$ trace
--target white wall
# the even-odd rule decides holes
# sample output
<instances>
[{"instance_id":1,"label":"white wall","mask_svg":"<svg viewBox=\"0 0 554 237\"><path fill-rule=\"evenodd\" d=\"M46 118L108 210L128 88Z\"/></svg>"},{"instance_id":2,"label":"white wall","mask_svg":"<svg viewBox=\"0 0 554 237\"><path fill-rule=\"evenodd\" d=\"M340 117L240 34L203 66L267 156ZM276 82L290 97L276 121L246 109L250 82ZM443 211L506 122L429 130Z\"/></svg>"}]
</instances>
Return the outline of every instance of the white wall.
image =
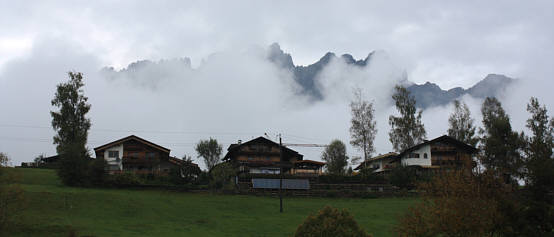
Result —
<instances>
[{"instance_id":1,"label":"white wall","mask_svg":"<svg viewBox=\"0 0 554 237\"><path fill-rule=\"evenodd\" d=\"M408 158L410 154L405 154L401 159L402 164L405 166L417 165L430 166L431 164L431 150L430 145L426 145L424 146L423 146L418 149L411 152L410 153L415 153L419 154L419 158ZM423 158L425 153L427 154L427 158Z\"/></svg>"},{"instance_id":2,"label":"white wall","mask_svg":"<svg viewBox=\"0 0 554 237\"><path fill-rule=\"evenodd\" d=\"M123 144L121 144L116 146L110 147L104 151L104 159L107 161L108 165L115 165L119 166L120 171L121 170L123 169L122 164L123 148ZM109 158L109 151L118 151L119 153L119 162L114 158Z\"/></svg>"}]
</instances>

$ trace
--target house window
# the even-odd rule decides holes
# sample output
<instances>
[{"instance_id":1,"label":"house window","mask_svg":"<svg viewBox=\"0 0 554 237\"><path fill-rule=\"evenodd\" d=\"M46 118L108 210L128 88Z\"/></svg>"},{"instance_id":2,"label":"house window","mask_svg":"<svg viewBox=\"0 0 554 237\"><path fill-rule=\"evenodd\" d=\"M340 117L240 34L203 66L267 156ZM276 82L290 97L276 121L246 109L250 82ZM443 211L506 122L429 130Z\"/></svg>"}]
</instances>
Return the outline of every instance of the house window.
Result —
<instances>
[{"instance_id":1,"label":"house window","mask_svg":"<svg viewBox=\"0 0 554 237\"><path fill-rule=\"evenodd\" d=\"M410 153L409 156L409 158L420 158L420 157L419 153Z\"/></svg>"},{"instance_id":2,"label":"house window","mask_svg":"<svg viewBox=\"0 0 554 237\"><path fill-rule=\"evenodd\" d=\"M251 161L253 160L253 157L248 157L248 160Z\"/></svg>"},{"instance_id":3,"label":"house window","mask_svg":"<svg viewBox=\"0 0 554 237\"><path fill-rule=\"evenodd\" d=\"M265 157L265 158L268 162L270 159L270 157Z\"/></svg>"},{"instance_id":4,"label":"house window","mask_svg":"<svg viewBox=\"0 0 554 237\"><path fill-rule=\"evenodd\" d=\"M374 169L379 169L380 167L380 165L378 164L373 164L372 167Z\"/></svg>"},{"instance_id":5,"label":"house window","mask_svg":"<svg viewBox=\"0 0 554 237\"><path fill-rule=\"evenodd\" d=\"M155 158L156 154L155 152L148 152L146 155L146 157L151 159L154 158Z\"/></svg>"},{"instance_id":6,"label":"house window","mask_svg":"<svg viewBox=\"0 0 554 237\"><path fill-rule=\"evenodd\" d=\"M129 155L129 157L136 158L140 155L139 154L138 152L130 152Z\"/></svg>"},{"instance_id":7,"label":"house window","mask_svg":"<svg viewBox=\"0 0 554 237\"><path fill-rule=\"evenodd\" d=\"M119 158L119 151L108 151L108 157L111 158Z\"/></svg>"},{"instance_id":8,"label":"house window","mask_svg":"<svg viewBox=\"0 0 554 237\"><path fill-rule=\"evenodd\" d=\"M423 155L426 160L428 157L427 153L423 153L425 154Z\"/></svg>"}]
</instances>

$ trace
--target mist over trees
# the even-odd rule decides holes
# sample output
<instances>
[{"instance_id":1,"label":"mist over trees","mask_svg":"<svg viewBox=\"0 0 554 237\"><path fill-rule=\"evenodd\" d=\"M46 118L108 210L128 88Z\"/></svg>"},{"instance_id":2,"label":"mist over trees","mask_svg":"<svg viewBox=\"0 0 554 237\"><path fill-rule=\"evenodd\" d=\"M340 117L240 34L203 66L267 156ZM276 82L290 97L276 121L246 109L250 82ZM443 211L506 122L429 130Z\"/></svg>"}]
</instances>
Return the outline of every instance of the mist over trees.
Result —
<instances>
[{"instance_id":1,"label":"mist over trees","mask_svg":"<svg viewBox=\"0 0 554 237\"><path fill-rule=\"evenodd\" d=\"M438 173L431 181L420 184L418 189L422 192L423 202L406 213L397 228L401 236L552 236L554 221L553 197L554 183L554 120L548 114L545 106L540 104L536 98L532 97L527 105L527 110L531 117L525 122L532 135L527 136L512 130L509 117L496 98L487 98L482 105L483 126L480 130L481 138L479 158L485 169L471 171L468 166L465 170ZM521 181L526 182L522 186Z\"/></svg>"},{"instance_id":2,"label":"mist over trees","mask_svg":"<svg viewBox=\"0 0 554 237\"><path fill-rule=\"evenodd\" d=\"M335 139L326 147L322 154L322 158L326 163L326 167L328 172L332 174L344 175L346 171L346 167L348 163L348 157L346 153L346 146L342 141Z\"/></svg>"},{"instance_id":3,"label":"mist over trees","mask_svg":"<svg viewBox=\"0 0 554 237\"><path fill-rule=\"evenodd\" d=\"M87 102L88 98L84 94L82 87L84 86L82 73L78 72L68 72L69 81L58 85L54 98L51 102L52 105L58 107L60 111L51 111L52 123L52 127L57 133L53 139L57 151L60 156L60 166L58 170L58 174L64 184L72 186L82 185L87 182L88 162L90 157L86 147L88 132L91 126L90 118L85 117L91 107Z\"/></svg>"},{"instance_id":4,"label":"mist over trees","mask_svg":"<svg viewBox=\"0 0 554 237\"><path fill-rule=\"evenodd\" d=\"M422 110L417 111L415 105L417 104L415 99L406 88L397 85L395 88L395 92L392 96L395 103L396 108L400 114L399 118L393 115L389 116L389 123L391 127L389 134L389 139L392 144L395 151L400 152L419 143L423 142L426 137L426 132L423 124L421 120Z\"/></svg>"},{"instance_id":5,"label":"mist over trees","mask_svg":"<svg viewBox=\"0 0 554 237\"><path fill-rule=\"evenodd\" d=\"M448 121L449 123L448 135L456 139L468 144L472 146L476 146L478 139L476 136L476 127L473 125L474 119L470 117L472 116L466 103L455 100L454 103L454 112L450 116Z\"/></svg>"},{"instance_id":6,"label":"mist over trees","mask_svg":"<svg viewBox=\"0 0 554 237\"><path fill-rule=\"evenodd\" d=\"M354 91L354 100L350 104L352 116L351 123L350 131L351 139L350 144L363 152L363 158L365 162L375 151L374 142L376 135L377 131L375 117L375 110L372 103L363 99L361 88Z\"/></svg>"},{"instance_id":7,"label":"mist over trees","mask_svg":"<svg viewBox=\"0 0 554 237\"><path fill-rule=\"evenodd\" d=\"M198 155L198 157L202 157L207 168L210 170L214 167L220 162L222 151L222 145L218 143L216 139L210 138L207 140L201 140L196 146L196 151Z\"/></svg>"}]
</instances>

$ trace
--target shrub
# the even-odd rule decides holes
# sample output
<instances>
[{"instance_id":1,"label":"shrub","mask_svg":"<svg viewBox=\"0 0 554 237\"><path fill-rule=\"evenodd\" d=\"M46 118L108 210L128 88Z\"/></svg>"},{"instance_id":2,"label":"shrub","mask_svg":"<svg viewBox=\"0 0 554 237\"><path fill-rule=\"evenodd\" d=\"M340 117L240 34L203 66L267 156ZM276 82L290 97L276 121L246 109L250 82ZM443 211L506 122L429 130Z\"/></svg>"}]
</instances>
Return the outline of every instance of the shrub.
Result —
<instances>
[{"instance_id":1,"label":"shrub","mask_svg":"<svg viewBox=\"0 0 554 237\"><path fill-rule=\"evenodd\" d=\"M370 184L385 183L385 179L382 175L376 174L372 173L374 174L369 174L347 175L327 174L319 176L318 179L319 183L339 184L342 183L361 183Z\"/></svg>"},{"instance_id":2,"label":"shrub","mask_svg":"<svg viewBox=\"0 0 554 237\"><path fill-rule=\"evenodd\" d=\"M111 178L112 182L111 183L115 186L119 187L132 186L141 185L142 183L139 177L137 176L133 173L129 172L124 172L126 173L114 174Z\"/></svg>"},{"instance_id":3,"label":"shrub","mask_svg":"<svg viewBox=\"0 0 554 237\"><path fill-rule=\"evenodd\" d=\"M310 215L296 230L295 236L300 237L333 237L338 236L347 237L362 236L360 237L371 236L361 228L347 210L338 211L338 209L326 206L316 215Z\"/></svg>"},{"instance_id":4,"label":"shrub","mask_svg":"<svg viewBox=\"0 0 554 237\"><path fill-rule=\"evenodd\" d=\"M508 190L502 184L502 180L487 174L476 176L463 171L450 171L434 177L431 182L420 184L419 188L423 195L423 201L417 206L413 208L400 220L400 224L397 230L401 236L494 236L503 225L503 216L499 208L502 197L507 195Z\"/></svg>"},{"instance_id":5,"label":"shrub","mask_svg":"<svg viewBox=\"0 0 554 237\"><path fill-rule=\"evenodd\" d=\"M214 189L232 190L234 189L233 178L236 174L236 172L233 166L229 163L221 163L217 165L210 171L210 187Z\"/></svg>"},{"instance_id":6,"label":"shrub","mask_svg":"<svg viewBox=\"0 0 554 237\"><path fill-rule=\"evenodd\" d=\"M391 170L391 171L388 175L389 182L393 185L400 188L405 189L411 189L415 186L416 178L416 170L412 167L403 166L399 166L395 168Z\"/></svg>"}]
</instances>

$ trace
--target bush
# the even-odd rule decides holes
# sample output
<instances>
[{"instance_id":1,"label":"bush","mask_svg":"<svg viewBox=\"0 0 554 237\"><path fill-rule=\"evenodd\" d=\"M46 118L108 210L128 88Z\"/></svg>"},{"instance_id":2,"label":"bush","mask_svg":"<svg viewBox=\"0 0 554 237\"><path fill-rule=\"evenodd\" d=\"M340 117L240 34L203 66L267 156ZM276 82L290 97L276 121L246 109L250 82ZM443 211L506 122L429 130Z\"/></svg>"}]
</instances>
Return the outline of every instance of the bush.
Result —
<instances>
[{"instance_id":1,"label":"bush","mask_svg":"<svg viewBox=\"0 0 554 237\"><path fill-rule=\"evenodd\" d=\"M362 236L360 237L371 236L361 228L347 210L338 211L338 209L326 206L316 215L310 215L296 230L295 236L300 237L333 237L338 236L347 237Z\"/></svg>"},{"instance_id":2,"label":"bush","mask_svg":"<svg viewBox=\"0 0 554 237\"><path fill-rule=\"evenodd\" d=\"M405 189L411 189L415 187L416 177L416 170L412 167L403 166L399 166L393 169L392 169L388 175L389 182L393 185L400 188Z\"/></svg>"},{"instance_id":3,"label":"bush","mask_svg":"<svg viewBox=\"0 0 554 237\"><path fill-rule=\"evenodd\" d=\"M505 216L500 211L501 198L509 193L509 189L502 184L502 180L492 175L486 174L476 176L463 171L452 171L443 173L439 176L435 176L430 182L420 184L419 188L422 193L422 202L413 208L401 219L397 230L401 236L495 236L499 229L509 225L503 224Z\"/></svg>"},{"instance_id":4,"label":"bush","mask_svg":"<svg viewBox=\"0 0 554 237\"><path fill-rule=\"evenodd\" d=\"M233 190L234 188L234 182L233 178L236 174L236 172L233 166L229 163L221 163L217 165L210 171L210 186L211 188L221 190L219 189L228 190Z\"/></svg>"},{"instance_id":5,"label":"bush","mask_svg":"<svg viewBox=\"0 0 554 237\"><path fill-rule=\"evenodd\" d=\"M125 172L125 173L116 174L112 175L111 180L111 184L115 186L120 187L132 186L141 185L142 183L141 179L133 173L129 172Z\"/></svg>"},{"instance_id":6,"label":"bush","mask_svg":"<svg viewBox=\"0 0 554 237\"><path fill-rule=\"evenodd\" d=\"M371 174L367 174L361 175L363 174L355 175L344 175L328 174L322 175L318 177L318 182L321 183L335 184L348 183L357 184L361 183L368 184L380 184L385 183L385 178L381 175L373 173Z\"/></svg>"},{"instance_id":7,"label":"bush","mask_svg":"<svg viewBox=\"0 0 554 237\"><path fill-rule=\"evenodd\" d=\"M180 185L196 183L200 176L202 172L198 166L193 164L189 161L185 161L185 164L184 164L178 168L171 169L169 175L169 181L174 184L176 185Z\"/></svg>"},{"instance_id":8,"label":"bush","mask_svg":"<svg viewBox=\"0 0 554 237\"><path fill-rule=\"evenodd\" d=\"M83 147L78 144L70 144L72 145L67 145L63 151L60 155L59 168L57 172L63 184L70 186L86 186L90 184L89 173L89 155L87 150Z\"/></svg>"}]
</instances>

